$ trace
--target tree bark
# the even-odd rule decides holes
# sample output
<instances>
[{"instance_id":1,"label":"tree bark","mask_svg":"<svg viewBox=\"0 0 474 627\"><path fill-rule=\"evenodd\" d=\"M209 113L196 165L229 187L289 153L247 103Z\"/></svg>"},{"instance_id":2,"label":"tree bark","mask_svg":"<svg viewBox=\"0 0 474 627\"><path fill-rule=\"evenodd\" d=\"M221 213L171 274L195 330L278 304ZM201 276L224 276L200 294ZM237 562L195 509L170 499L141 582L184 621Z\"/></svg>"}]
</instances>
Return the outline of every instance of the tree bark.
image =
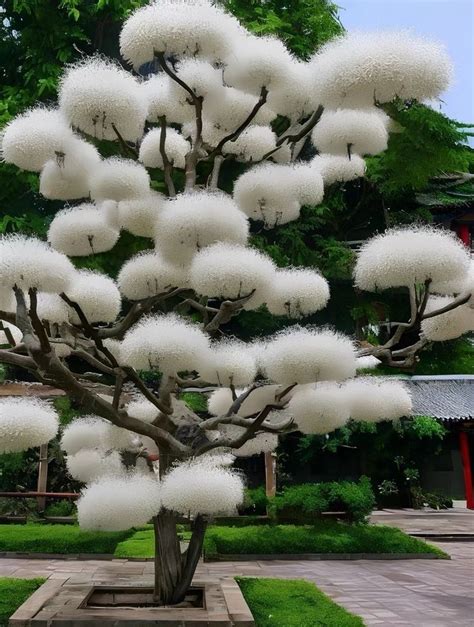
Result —
<instances>
[{"instance_id":1,"label":"tree bark","mask_svg":"<svg viewBox=\"0 0 474 627\"><path fill-rule=\"evenodd\" d=\"M155 601L163 605L174 605L183 601L190 586L201 554L207 522L202 516L197 516L192 524L192 536L187 550L181 554L180 543L177 527L178 519L177 514L163 508L153 520L155 539L155 563L154 596ZM177 458L161 447L159 457L159 466L160 478L161 480Z\"/></svg>"}]
</instances>

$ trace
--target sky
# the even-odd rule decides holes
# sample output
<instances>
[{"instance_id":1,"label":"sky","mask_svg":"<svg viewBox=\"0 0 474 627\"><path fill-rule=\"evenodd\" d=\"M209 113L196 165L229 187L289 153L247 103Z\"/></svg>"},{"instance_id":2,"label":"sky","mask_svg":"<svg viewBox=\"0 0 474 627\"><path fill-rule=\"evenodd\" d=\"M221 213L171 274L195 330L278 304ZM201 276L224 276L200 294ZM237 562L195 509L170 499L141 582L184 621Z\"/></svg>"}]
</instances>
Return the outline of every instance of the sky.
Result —
<instances>
[{"instance_id":1,"label":"sky","mask_svg":"<svg viewBox=\"0 0 474 627\"><path fill-rule=\"evenodd\" d=\"M347 30L364 30L409 28L416 32L444 43L454 63L455 73L453 85L441 97L444 102L431 104L450 117L465 123L474 123L474 0L335 0L340 7L341 22Z\"/></svg>"}]
</instances>

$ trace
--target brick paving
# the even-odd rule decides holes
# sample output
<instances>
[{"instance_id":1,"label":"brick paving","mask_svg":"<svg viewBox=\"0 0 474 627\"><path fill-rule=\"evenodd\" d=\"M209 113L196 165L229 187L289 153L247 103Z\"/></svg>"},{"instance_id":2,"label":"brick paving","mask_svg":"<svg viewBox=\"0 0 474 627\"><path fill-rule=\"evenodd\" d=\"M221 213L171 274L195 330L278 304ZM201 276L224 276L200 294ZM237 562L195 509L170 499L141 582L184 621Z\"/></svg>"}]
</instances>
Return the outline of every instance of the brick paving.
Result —
<instances>
[{"instance_id":1,"label":"brick paving","mask_svg":"<svg viewBox=\"0 0 474 627\"><path fill-rule=\"evenodd\" d=\"M197 577L202 579L227 577L237 575L286 578L304 578L312 581L338 603L362 617L367 625L433 627L472 626L474 613L474 542L437 543L435 543L452 556L452 560L356 561L320 561L316 562L300 561L281 561L202 563L198 566ZM70 578L71 583L119 583L125 580L130 584L152 582L152 562L81 560L16 559L2 558L0 562L0 576L30 578L39 576L54 579Z\"/></svg>"}]
</instances>

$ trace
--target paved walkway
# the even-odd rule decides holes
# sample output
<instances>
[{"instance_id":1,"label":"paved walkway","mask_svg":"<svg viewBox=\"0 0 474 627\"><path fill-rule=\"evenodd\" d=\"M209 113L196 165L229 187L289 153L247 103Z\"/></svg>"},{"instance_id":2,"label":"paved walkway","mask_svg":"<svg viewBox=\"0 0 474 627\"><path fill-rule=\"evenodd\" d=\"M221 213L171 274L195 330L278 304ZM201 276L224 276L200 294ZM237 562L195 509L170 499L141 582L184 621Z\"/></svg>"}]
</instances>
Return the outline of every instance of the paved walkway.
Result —
<instances>
[{"instance_id":1,"label":"paved walkway","mask_svg":"<svg viewBox=\"0 0 474 627\"><path fill-rule=\"evenodd\" d=\"M434 510L426 509L422 510L404 509L391 510L389 509L374 511L371 517L371 522L381 524L385 524L400 528L408 533L419 534L435 534L450 535L469 534L474 536L474 510L469 510L465 508L457 507L447 510Z\"/></svg>"},{"instance_id":2,"label":"paved walkway","mask_svg":"<svg viewBox=\"0 0 474 627\"><path fill-rule=\"evenodd\" d=\"M452 560L354 561L299 561L291 562L275 561L199 564L196 578L222 577L240 575L287 578L305 578L312 581L337 602L364 619L367 625L433 627L472 627L474 611L473 589L474 575L474 542L439 543L435 543L452 556ZM74 582L83 583L92 580L98 583L118 583L124 578L130 583L151 582L153 565L149 562L130 562L126 560L102 561L11 559L0 559L0 576L27 578L42 576L57 579L71 578Z\"/></svg>"}]
</instances>

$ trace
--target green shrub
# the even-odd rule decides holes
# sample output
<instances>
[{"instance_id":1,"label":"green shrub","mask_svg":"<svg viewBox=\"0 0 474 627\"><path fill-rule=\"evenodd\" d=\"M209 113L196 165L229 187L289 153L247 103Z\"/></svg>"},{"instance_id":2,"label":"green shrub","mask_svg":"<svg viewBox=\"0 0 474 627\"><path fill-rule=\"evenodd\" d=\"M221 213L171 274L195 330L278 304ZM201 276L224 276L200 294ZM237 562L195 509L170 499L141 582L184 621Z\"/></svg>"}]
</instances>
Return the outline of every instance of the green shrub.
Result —
<instances>
[{"instance_id":1,"label":"green shrub","mask_svg":"<svg viewBox=\"0 0 474 627\"><path fill-rule=\"evenodd\" d=\"M363 522L370 514L375 506L375 497L369 479L362 476L358 482L348 482L350 481L303 484L286 488L282 494L275 497L272 502L272 511L278 520L298 520L309 523L321 516L322 512L329 511L343 511L347 513L348 519L354 522Z\"/></svg>"},{"instance_id":2,"label":"green shrub","mask_svg":"<svg viewBox=\"0 0 474 627\"><path fill-rule=\"evenodd\" d=\"M77 512L75 503L71 500L65 499L60 499L62 500L57 500L48 504L44 513L47 516L55 517L59 517L74 516Z\"/></svg>"},{"instance_id":3,"label":"green shrub","mask_svg":"<svg viewBox=\"0 0 474 627\"><path fill-rule=\"evenodd\" d=\"M95 532L83 531L76 525L46 524L0 525L0 552L21 552L71 554L78 553L91 553L110 554L114 553L117 544L134 533L134 529L121 532Z\"/></svg>"},{"instance_id":4,"label":"green shrub","mask_svg":"<svg viewBox=\"0 0 474 627\"><path fill-rule=\"evenodd\" d=\"M264 486L259 486L261 487L251 489L247 488L244 495L244 501L239 509L240 513L255 515L264 515L266 514L269 501Z\"/></svg>"},{"instance_id":5,"label":"green shrub","mask_svg":"<svg viewBox=\"0 0 474 627\"><path fill-rule=\"evenodd\" d=\"M239 527L226 527L210 526L206 533L204 545L205 554L209 557L217 554L256 555L299 554L310 553L386 553L395 554L418 553L432 553L444 558L448 556L437 548L406 534L400 530L383 525L353 525L332 521L321 521L312 526L292 525L266 525Z\"/></svg>"},{"instance_id":6,"label":"green shrub","mask_svg":"<svg viewBox=\"0 0 474 627\"><path fill-rule=\"evenodd\" d=\"M302 580L287 580L256 578L240 578L236 580L254 617L256 627L314 627L318 626L333 627L362 627L364 623L361 618L354 615L335 603L310 582Z\"/></svg>"}]
</instances>

